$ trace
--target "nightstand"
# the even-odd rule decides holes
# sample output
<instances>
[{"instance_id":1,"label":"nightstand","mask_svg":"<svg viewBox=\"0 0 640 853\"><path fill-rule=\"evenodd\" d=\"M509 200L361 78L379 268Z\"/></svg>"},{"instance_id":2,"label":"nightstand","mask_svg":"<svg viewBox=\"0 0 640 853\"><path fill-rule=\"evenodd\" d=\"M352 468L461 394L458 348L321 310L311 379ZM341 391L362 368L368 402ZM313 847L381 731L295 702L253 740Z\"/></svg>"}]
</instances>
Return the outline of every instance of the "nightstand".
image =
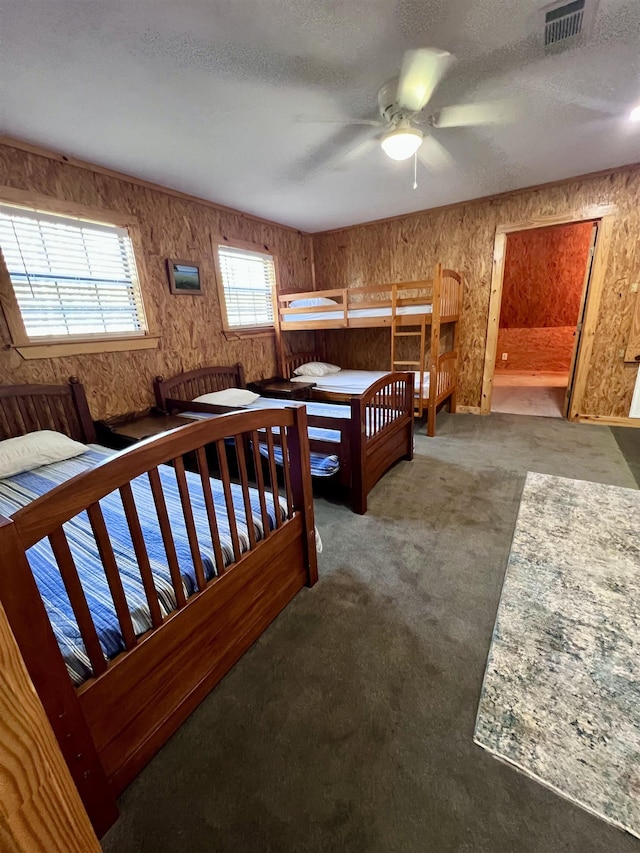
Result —
<instances>
[{"instance_id":1,"label":"nightstand","mask_svg":"<svg viewBox=\"0 0 640 853\"><path fill-rule=\"evenodd\" d=\"M277 377L273 377L268 379L259 380L248 385L249 390L268 398L297 400L304 401L312 399L312 389L316 387L316 383L310 382L293 382Z\"/></svg>"},{"instance_id":2,"label":"nightstand","mask_svg":"<svg viewBox=\"0 0 640 853\"><path fill-rule=\"evenodd\" d=\"M161 434L177 427L188 425L194 423L192 419L179 416L152 412L136 416L113 418L108 420L95 422L97 442L115 450L121 450L147 438Z\"/></svg>"}]
</instances>

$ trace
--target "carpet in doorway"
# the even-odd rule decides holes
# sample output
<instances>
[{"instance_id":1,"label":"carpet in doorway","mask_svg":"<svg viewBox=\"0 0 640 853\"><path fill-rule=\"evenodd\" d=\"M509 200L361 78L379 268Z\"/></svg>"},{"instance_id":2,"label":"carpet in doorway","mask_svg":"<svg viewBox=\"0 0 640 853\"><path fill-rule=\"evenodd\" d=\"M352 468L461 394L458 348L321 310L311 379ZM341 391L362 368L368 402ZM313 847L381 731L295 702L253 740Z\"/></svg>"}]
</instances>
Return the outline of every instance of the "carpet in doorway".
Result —
<instances>
[{"instance_id":1,"label":"carpet in doorway","mask_svg":"<svg viewBox=\"0 0 640 853\"><path fill-rule=\"evenodd\" d=\"M640 837L640 626L637 609L640 598L640 491L538 474L529 474L524 488L486 670L476 724L475 741L490 752L607 821Z\"/></svg>"},{"instance_id":2,"label":"carpet in doorway","mask_svg":"<svg viewBox=\"0 0 640 853\"><path fill-rule=\"evenodd\" d=\"M544 417L563 417L563 410L566 391L566 387L517 385L501 385L495 384L493 391L491 409L495 413L506 413Z\"/></svg>"}]
</instances>

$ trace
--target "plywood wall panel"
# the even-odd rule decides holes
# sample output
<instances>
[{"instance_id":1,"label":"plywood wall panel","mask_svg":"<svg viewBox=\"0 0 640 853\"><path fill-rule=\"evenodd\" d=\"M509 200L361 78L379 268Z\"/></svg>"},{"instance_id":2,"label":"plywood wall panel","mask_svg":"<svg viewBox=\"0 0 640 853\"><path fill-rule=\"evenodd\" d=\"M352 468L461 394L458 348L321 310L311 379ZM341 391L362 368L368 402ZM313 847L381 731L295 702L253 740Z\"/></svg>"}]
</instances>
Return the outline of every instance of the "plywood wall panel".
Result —
<instances>
[{"instance_id":1,"label":"plywood wall panel","mask_svg":"<svg viewBox=\"0 0 640 853\"><path fill-rule=\"evenodd\" d=\"M599 205L614 204L617 210L614 238L610 256L599 324L594 342L590 373L583 405L585 415L628 416L637 367L625 364L620 352L627 348L632 316L630 286L634 242L640 232L640 168L636 166L611 174L440 210L428 211L382 222L314 235L317 288L347 287L429 277L434 264L438 261L463 273L465 286L461 324L461 350L458 401L462 405L479 407L480 403L495 231L497 225L524 222L546 216L570 215ZM367 360L376 366L385 367L389 357L388 343L372 336ZM342 343L332 341L336 360L349 361L349 338L343 336Z\"/></svg>"},{"instance_id":2,"label":"plywood wall panel","mask_svg":"<svg viewBox=\"0 0 640 853\"><path fill-rule=\"evenodd\" d=\"M214 277L212 235L221 233L230 237L266 245L278 256L280 283L285 288L312 289L311 238L295 231L212 207L7 146L0 146L0 184L52 197L134 216L139 222L149 290L144 293L145 305L152 309L160 339L158 349L25 361L12 349L4 317L0 314L0 379L1 383L58 382L75 373L86 386L92 412L96 418L143 409L152 405L151 383L156 374L170 374L209 364L244 362L249 381L277 373L273 336L229 339L222 332L221 314ZM205 289L205 296L174 296L169 293L165 267L167 256L199 261ZM308 344L304 333L296 345Z\"/></svg>"},{"instance_id":3,"label":"plywood wall panel","mask_svg":"<svg viewBox=\"0 0 640 853\"><path fill-rule=\"evenodd\" d=\"M575 326L536 328L500 328L498 336L496 370L511 372L531 371L568 373L575 343ZM501 359L502 353L507 353L507 361Z\"/></svg>"},{"instance_id":4,"label":"plywood wall panel","mask_svg":"<svg viewBox=\"0 0 640 853\"><path fill-rule=\"evenodd\" d=\"M578 320L593 225L590 221L528 230L509 234L507 239L500 320L500 328L529 328L575 326Z\"/></svg>"},{"instance_id":5,"label":"plywood wall panel","mask_svg":"<svg viewBox=\"0 0 640 853\"><path fill-rule=\"evenodd\" d=\"M636 295L632 298L634 303L632 320L625 358L626 362L640 361L640 232L635 243L632 277L631 275L632 289L635 289Z\"/></svg>"}]
</instances>

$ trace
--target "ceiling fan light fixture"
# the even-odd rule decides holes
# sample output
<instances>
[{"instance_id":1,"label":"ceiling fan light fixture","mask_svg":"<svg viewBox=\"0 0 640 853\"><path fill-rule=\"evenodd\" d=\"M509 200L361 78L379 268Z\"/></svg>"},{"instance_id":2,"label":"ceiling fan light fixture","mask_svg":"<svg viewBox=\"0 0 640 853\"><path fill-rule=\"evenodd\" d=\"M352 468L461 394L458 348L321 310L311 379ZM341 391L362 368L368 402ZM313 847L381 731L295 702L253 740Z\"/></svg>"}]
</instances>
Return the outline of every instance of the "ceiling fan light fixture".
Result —
<instances>
[{"instance_id":1,"label":"ceiling fan light fixture","mask_svg":"<svg viewBox=\"0 0 640 853\"><path fill-rule=\"evenodd\" d=\"M421 131L413 128L399 128L386 133L381 140L381 145L385 153L392 159L400 161L408 159L414 155L422 143L423 135Z\"/></svg>"}]
</instances>

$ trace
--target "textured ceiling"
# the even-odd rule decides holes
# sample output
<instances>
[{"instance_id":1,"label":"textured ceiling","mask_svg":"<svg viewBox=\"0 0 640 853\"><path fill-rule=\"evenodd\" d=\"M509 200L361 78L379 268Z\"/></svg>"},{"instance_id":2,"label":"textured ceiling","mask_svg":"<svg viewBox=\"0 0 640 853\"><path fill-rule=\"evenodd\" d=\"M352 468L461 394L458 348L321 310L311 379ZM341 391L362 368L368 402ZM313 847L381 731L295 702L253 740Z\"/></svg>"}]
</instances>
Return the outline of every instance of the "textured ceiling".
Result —
<instances>
[{"instance_id":1,"label":"textured ceiling","mask_svg":"<svg viewBox=\"0 0 640 853\"><path fill-rule=\"evenodd\" d=\"M592 33L585 44L548 56L542 48L542 3L524 0L185 0L0 0L1 26L2 132L7 134L305 230L315 231L436 206L640 160L640 124L627 121L630 108L640 102L640 0L600 0ZM433 131L454 157L454 165L436 174L419 165L418 190L412 190L413 162L392 163L377 146L363 156L342 164L335 162L367 134L367 128L325 123L303 123L299 119L376 118L376 90L397 73L405 49L437 45L459 58L434 95L428 113L446 104L515 96L523 108L517 122L505 127L462 128Z\"/></svg>"}]
</instances>

